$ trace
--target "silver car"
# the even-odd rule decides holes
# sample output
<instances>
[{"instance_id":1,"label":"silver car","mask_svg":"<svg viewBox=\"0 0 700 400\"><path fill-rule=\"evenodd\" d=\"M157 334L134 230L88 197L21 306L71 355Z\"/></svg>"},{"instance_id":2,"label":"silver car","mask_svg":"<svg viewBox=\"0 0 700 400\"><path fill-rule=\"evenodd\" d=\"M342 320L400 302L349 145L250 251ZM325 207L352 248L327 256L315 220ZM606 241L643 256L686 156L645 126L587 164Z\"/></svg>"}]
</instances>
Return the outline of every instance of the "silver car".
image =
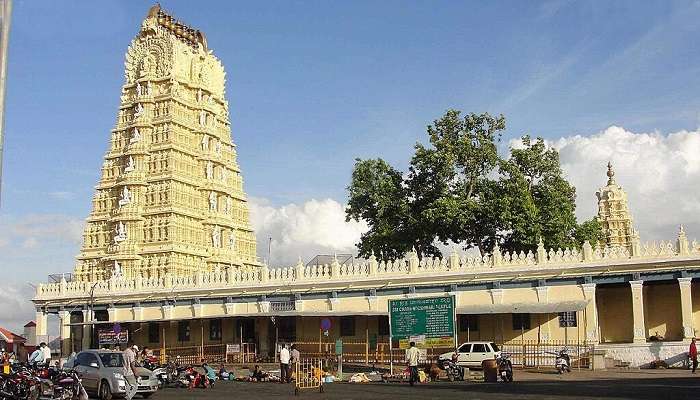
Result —
<instances>
[{"instance_id":1,"label":"silver car","mask_svg":"<svg viewBox=\"0 0 700 400\"><path fill-rule=\"evenodd\" d=\"M86 391L90 394L95 395L104 400L109 400L113 397L124 397L126 392L126 383L123 375L124 369L123 357L121 352L108 350L88 350L78 353L76 357L65 363L64 368L73 368L79 376ZM158 388L158 381L156 376L149 370L142 367L136 367L137 374L136 378L138 389L136 393L145 398L150 397Z\"/></svg>"}]
</instances>

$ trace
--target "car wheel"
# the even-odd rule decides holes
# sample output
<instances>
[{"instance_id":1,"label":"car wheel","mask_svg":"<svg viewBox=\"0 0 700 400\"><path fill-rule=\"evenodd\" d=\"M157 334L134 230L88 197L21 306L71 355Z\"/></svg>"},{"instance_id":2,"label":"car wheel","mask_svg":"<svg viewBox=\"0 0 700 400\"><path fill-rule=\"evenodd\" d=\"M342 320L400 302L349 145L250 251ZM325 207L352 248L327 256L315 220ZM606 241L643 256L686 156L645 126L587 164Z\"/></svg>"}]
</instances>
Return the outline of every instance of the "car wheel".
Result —
<instances>
[{"instance_id":1,"label":"car wheel","mask_svg":"<svg viewBox=\"0 0 700 400\"><path fill-rule=\"evenodd\" d=\"M99 397L102 400L111 400L112 398L111 388L110 388L109 384L106 380L102 380L100 384L99 391L98 389Z\"/></svg>"}]
</instances>

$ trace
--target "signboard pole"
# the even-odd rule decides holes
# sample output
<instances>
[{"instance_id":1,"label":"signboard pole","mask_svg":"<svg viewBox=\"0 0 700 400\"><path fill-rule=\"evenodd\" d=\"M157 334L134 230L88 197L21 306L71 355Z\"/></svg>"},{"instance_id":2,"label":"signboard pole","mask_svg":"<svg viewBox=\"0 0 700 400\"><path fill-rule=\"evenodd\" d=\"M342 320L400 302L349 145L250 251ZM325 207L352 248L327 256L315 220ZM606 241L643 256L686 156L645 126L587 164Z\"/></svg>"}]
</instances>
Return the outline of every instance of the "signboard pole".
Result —
<instances>
[{"instance_id":1,"label":"signboard pole","mask_svg":"<svg viewBox=\"0 0 700 400\"><path fill-rule=\"evenodd\" d=\"M388 318L389 318L389 349L390 371L390 376L393 375L393 339L392 332L391 319L391 314L389 314ZM391 313L391 303L390 301L389 308L390 313Z\"/></svg>"}]
</instances>

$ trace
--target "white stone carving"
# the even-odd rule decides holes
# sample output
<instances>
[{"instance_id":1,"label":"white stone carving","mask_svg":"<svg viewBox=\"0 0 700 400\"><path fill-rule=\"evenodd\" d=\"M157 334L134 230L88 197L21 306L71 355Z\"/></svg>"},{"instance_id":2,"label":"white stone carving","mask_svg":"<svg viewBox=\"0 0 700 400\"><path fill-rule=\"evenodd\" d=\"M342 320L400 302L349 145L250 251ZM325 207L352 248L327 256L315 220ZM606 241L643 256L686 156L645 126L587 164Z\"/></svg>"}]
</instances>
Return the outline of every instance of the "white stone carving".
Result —
<instances>
[{"instance_id":1,"label":"white stone carving","mask_svg":"<svg viewBox=\"0 0 700 400\"><path fill-rule=\"evenodd\" d=\"M138 103L135 108L134 117L137 118L141 117L142 116L144 112L144 108L141 103Z\"/></svg>"},{"instance_id":2,"label":"white stone carving","mask_svg":"<svg viewBox=\"0 0 700 400\"><path fill-rule=\"evenodd\" d=\"M235 230L232 230L230 233L229 237L229 241L228 245L230 250L234 250L235 248L236 239L235 238Z\"/></svg>"},{"instance_id":3,"label":"white stone carving","mask_svg":"<svg viewBox=\"0 0 700 400\"><path fill-rule=\"evenodd\" d=\"M212 191L209 195L209 199L210 211L217 211L217 197L216 193Z\"/></svg>"},{"instance_id":4,"label":"white stone carving","mask_svg":"<svg viewBox=\"0 0 700 400\"><path fill-rule=\"evenodd\" d=\"M152 88L151 83L149 80L147 83L146 90L146 94L149 96L153 95L152 94Z\"/></svg>"},{"instance_id":5,"label":"white stone carving","mask_svg":"<svg viewBox=\"0 0 700 400\"><path fill-rule=\"evenodd\" d=\"M137 127L135 127L133 131L132 135L129 140L130 145L131 144L139 142L141 140L141 136Z\"/></svg>"},{"instance_id":6,"label":"white stone carving","mask_svg":"<svg viewBox=\"0 0 700 400\"><path fill-rule=\"evenodd\" d=\"M209 142L210 140L208 136L207 135L203 135L201 144L202 148L202 150L207 151L209 150Z\"/></svg>"},{"instance_id":7,"label":"white stone carving","mask_svg":"<svg viewBox=\"0 0 700 400\"><path fill-rule=\"evenodd\" d=\"M212 162L208 161L206 167L206 178L209 179L213 179L214 170Z\"/></svg>"},{"instance_id":8,"label":"white stone carving","mask_svg":"<svg viewBox=\"0 0 700 400\"><path fill-rule=\"evenodd\" d=\"M221 155L222 150L221 143L218 141L216 141L215 148L215 152L219 155Z\"/></svg>"},{"instance_id":9,"label":"white stone carving","mask_svg":"<svg viewBox=\"0 0 700 400\"><path fill-rule=\"evenodd\" d=\"M124 169L124 172L130 172L134 170L135 170L135 164L134 160L132 156L129 156L127 162L127 164Z\"/></svg>"},{"instance_id":10,"label":"white stone carving","mask_svg":"<svg viewBox=\"0 0 700 400\"><path fill-rule=\"evenodd\" d=\"M220 248L221 246L221 229L218 225L213 228L212 235L212 243L213 247Z\"/></svg>"},{"instance_id":11,"label":"white stone carving","mask_svg":"<svg viewBox=\"0 0 700 400\"><path fill-rule=\"evenodd\" d=\"M201 110L199 116L199 124L202 126L206 126L207 120L207 113L203 110Z\"/></svg>"},{"instance_id":12,"label":"white stone carving","mask_svg":"<svg viewBox=\"0 0 700 400\"><path fill-rule=\"evenodd\" d=\"M122 267L119 262L115 260L114 262L114 266L112 272L112 278L114 279L118 279L123 277L123 271Z\"/></svg>"},{"instance_id":13,"label":"white stone carving","mask_svg":"<svg viewBox=\"0 0 700 400\"><path fill-rule=\"evenodd\" d=\"M197 97L197 102L201 102L202 100L202 92L201 87L199 90L198 88Z\"/></svg>"},{"instance_id":14,"label":"white stone carving","mask_svg":"<svg viewBox=\"0 0 700 400\"><path fill-rule=\"evenodd\" d=\"M136 90L137 96L139 97L143 95L142 86L139 81L138 83L137 81Z\"/></svg>"},{"instance_id":15,"label":"white stone carving","mask_svg":"<svg viewBox=\"0 0 700 400\"><path fill-rule=\"evenodd\" d=\"M131 195L129 190L127 186L124 186L120 194L120 198L118 202L119 207L121 207L130 203L131 201Z\"/></svg>"},{"instance_id":16,"label":"white stone carving","mask_svg":"<svg viewBox=\"0 0 700 400\"><path fill-rule=\"evenodd\" d=\"M225 209L225 213L228 214L231 212L232 206L232 200L231 198L227 196L226 198Z\"/></svg>"},{"instance_id":17,"label":"white stone carving","mask_svg":"<svg viewBox=\"0 0 700 400\"><path fill-rule=\"evenodd\" d=\"M127 230L125 224L121 221L120 220L116 226L115 231L114 242L117 243L121 242L127 239Z\"/></svg>"}]
</instances>

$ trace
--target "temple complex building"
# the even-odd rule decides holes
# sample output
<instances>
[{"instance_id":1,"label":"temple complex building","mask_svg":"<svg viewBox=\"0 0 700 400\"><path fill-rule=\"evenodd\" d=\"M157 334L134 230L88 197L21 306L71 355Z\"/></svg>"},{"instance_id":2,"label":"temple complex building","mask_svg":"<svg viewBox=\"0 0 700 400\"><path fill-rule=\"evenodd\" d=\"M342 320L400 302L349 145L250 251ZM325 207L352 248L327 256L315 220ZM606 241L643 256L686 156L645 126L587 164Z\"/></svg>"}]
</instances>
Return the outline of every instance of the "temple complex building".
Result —
<instances>
[{"instance_id":1,"label":"temple complex building","mask_svg":"<svg viewBox=\"0 0 700 400\"><path fill-rule=\"evenodd\" d=\"M323 356L333 352L336 339L342 339L345 360L365 363L386 362L390 355L388 305L389 300L423 297L455 296L458 341L485 340L497 342L514 354L513 362L528 364L542 358L527 356L525 349L556 350L564 345L574 349L575 363L599 368L611 363L642 365L660 359L673 363L686 350L688 341L700 332L700 270L700 245L688 238L682 226L672 240L644 243L636 232L624 189L615 182L613 167L609 164L607 185L598 190L598 217L606 237L601 243L583 243L580 248L552 249L542 242L529 253L507 253L496 247L486 256L462 254L455 250L443 258L421 258L413 251L398 259L331 259L326 263L303 264L274 268L258 261L235 145L231 139L228 104L224 89L225 69L209 48L203 33L180 22L156 6L151 9L127 51L120 107L84 233L84 241L73 273L36 287L36 337L47 335L49 316L57 314L63 355L97 345L100 330L127 332L141 347L148 346L164 357L179 356L184 360L247 361L274 357L279 342L296 342L304 355ZM596 353L608 361L593 365ZM427 349L430 356L450 349Z\"/></svg>"}]
</instances>

